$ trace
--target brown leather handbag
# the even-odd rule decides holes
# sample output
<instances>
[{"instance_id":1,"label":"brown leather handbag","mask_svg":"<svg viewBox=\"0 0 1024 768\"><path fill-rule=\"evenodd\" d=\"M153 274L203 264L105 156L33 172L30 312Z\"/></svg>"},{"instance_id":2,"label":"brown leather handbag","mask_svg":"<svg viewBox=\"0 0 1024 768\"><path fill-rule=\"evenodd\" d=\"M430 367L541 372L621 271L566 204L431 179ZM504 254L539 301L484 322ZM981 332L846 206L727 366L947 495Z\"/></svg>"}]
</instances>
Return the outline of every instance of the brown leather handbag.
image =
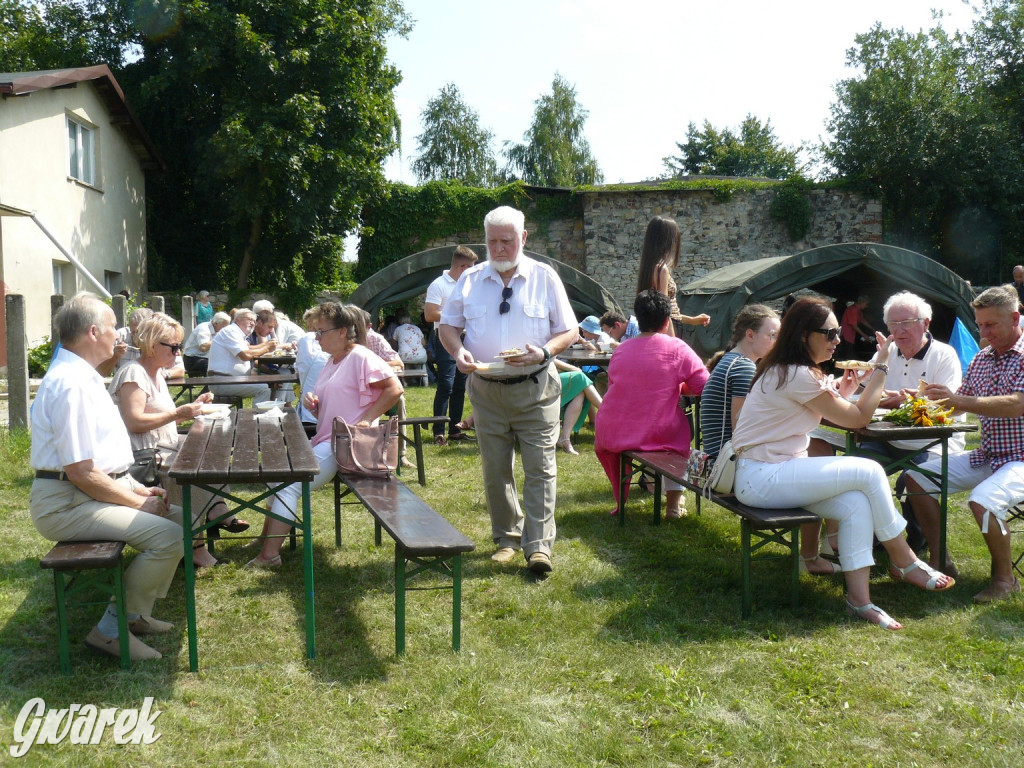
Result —
<instances>
[{"instance_id":1,"label":"brown leather handbag","mask_svg":"<svg viewBox=\"0 0 1024 768\"><path fill-rule=\"evenodd\" d=\"M397 467L399 431L398 418L396 416L376 425L364 426L350 424L340 417L335 418L332 427L332 445L339 473L343 474L390 479L391 475Z\"/></svg>"}]
</instances>

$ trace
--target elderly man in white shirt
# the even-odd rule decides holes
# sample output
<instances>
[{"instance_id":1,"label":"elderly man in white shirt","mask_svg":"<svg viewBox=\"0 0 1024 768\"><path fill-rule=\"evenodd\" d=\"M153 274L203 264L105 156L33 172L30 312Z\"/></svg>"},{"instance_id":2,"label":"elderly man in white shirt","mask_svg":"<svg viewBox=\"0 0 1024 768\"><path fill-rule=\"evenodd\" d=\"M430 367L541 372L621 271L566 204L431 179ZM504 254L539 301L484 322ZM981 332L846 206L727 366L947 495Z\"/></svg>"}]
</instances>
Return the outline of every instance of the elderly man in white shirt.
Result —
<instances>
[{"instance_id":1,"label":"elderly man in white shirt","mask_svg":"<svg viewBox=\"0 0 1024 768\"><path fill-rule=\"evenodd\" d=\"M209 355L208 372L210 376L245 376L251 372L252 360L274 350L278 343L272 338L260 344L252 345L247 340L248 335L252 333L256 324L256 314L250 309L239 309L235 314L233 322L217 333L211 344ZM210 390L216 395L252 397L254 405L271 399L270 386L256 382L252 383L223 385L211 385Z\"/></svg>"},{"instance_id":2,"label":"elderly man in white shirt","mask_svg":"<svg viewBox=\"0 0 1024 768\"><path fill-rule=\"evenodd\" d=\"M552 570L551 556L555 535L556 468L555 446L559 431L560 381L550 359L564 350L577 335L578 328L565 288L553 269L522 254L527 235L523 213L505 205L490 212L484 219L488 260L462 274L442 312L439 338L462 372L470 374L466 387L473 407L493 539L498 547L491 559L502 563L510 561L521 548L531 572L541 577ZM522 510L519 505L513 471L515 444L518 439L525 475ZM478 367L478 363L492 363L505 356L504 366L496 371Z\"/></svg>"},{"instance_id":3,"label":"elderly man in white shirt","mask_svg":"<svg viewBox=\"0 0 1024 768\"><path fill-rule=\"evenodd\" d=\"M35 528L45 537L54 541L123 540L139 552L124 573L131 660L159 659L162 655L135 636L168 632L173 625L151 617L155 598L165 597L183 553L180 511L168 508L163 488L145 488L125 472L134 462L129 434L95 367L111 357L116 336L114 312L93 294L83 293L72 298L57 314L56 322L62 345L40 386L32 408L31 464L36 473L30 496L30 511ZM112 603L86 638L86 644L102 653L119 657L117 609Z\"/></svg>"},{"instance_id":4,"label":"elderly man in white shirt","mask_svg":"<svg viewBox=\"0 0 1024 768\"><path fill-rule=\"evenodd\" d=\"M231 322L230 316L223 312L216 312L210 321L198 324L189 335L183 347L183 362L186 373L190 375L203 376L207 374L208 368L208 355L214 336Z\"/></svg>"}]
</instances>

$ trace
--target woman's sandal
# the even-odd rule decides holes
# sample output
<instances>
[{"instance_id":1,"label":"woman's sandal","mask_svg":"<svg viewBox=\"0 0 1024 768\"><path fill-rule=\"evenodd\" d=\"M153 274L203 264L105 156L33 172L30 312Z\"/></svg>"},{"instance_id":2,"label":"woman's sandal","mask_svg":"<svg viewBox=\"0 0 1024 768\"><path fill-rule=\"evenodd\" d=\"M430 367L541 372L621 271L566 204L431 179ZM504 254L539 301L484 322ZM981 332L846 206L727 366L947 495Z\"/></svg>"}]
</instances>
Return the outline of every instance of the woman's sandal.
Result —
<instances>
[{"instance_id":1,"label":"woman's sandal","mask_svg":"<svg viewBox=\"0 0 1024 768\"><path fill-rule=\"evenodd\" d=\"M919 568L930 577L924 585L913 584L927 591L944 591L953 587L956 583L954 578L935 570L918 558L908 566L901 568L890 563L889 570L890 577L896 581L907 581L906 574ZM948 578L947 583L943 586L938 586L938 581L943 578Z\"/></svg>"},{"instance_id":2,"label":"woman's sandal","mask_svg":"<svg viewBox=\"0 0 1024 768\"><path fill-rule=\"evenodd\" d=\"M847 600L846 602L847 610L851 617L859 618L887 630L896 631L902 629L902 625L891 617L886 612L870 602L862 606L855 606ZM875 611L879 617L879 621L873 622L867 615L870 611Z\"/></svg>"},{"instance_id":3,"label":"woman's sandal","mask_svg":"<svg viewBox=\"0 0 1024 768\"><path fill-rule=\"evenodd\" d=\"M578 455L578 453L572 445L569 438L561 438L557 440L556 445L558 448L571 455Z\"/></svg>"},{"instance_id":4,"label":"woman's sandal","mask_svg":"<svg viewBox=\"0 0 1024 768\"><path fill-rule=\"evenodd\" d=\"M817 576L825 576L838 574L842 572L842 567L837 563L831 561L820 555L816 555L809 557L800 556L799 569L800 573L805 573ZM814 572L809 569L808 564L820 558L825 561L832 568L831 572Z\"/></svg>"},{"instance_id":5,"label":"woman's sandal","mask_svg":"<svg viewBox=\"0 0 1024 768\"><path fill-rule=\"evenodd\" d=\"M666 509L665 516L665 520L677 520L687 516L686 508L678 507L680 508Z\"/></svg>"}]
</instances>

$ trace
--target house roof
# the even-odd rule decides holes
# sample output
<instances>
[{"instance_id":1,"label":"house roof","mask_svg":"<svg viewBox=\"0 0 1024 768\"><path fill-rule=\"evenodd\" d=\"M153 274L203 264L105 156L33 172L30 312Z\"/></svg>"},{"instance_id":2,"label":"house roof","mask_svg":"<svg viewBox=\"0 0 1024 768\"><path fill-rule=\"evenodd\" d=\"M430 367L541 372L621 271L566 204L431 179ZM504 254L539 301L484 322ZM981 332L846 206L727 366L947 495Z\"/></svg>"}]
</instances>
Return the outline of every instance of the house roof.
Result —
<instances>
[{"instance_id":1,"label":"house roof","mask_svg":"<svg viewBox=\"0 0 1024 768\"><path fill-rule=\"evenodd\" d=\"M74 87L79 83L90 81L108 109L112 124L120 126L131 147L139 158L144 170L165 170L166 166L160 158L153 143L125 99L124 93L107 65L103 64L97 66L30 72L0 73L0 95L4 98L27 95L37 91L61 88Z\"/></svg>"}]
</instances>

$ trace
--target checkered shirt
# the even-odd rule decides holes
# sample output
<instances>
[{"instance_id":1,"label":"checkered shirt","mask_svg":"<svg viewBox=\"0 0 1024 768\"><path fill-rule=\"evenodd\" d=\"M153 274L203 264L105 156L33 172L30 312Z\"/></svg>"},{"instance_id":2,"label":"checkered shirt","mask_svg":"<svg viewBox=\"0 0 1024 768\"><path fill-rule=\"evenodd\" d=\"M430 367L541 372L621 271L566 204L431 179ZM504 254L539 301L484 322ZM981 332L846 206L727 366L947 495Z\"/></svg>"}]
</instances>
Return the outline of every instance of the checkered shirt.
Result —
<instances>
[{"instance_id":1,"label":"checkered shirt","mask_svg":"<svg viewBox=\"0 0 1024 768\"><path fill-rule=\"evenodd\" d=\"M983 348L975 357L968 369L957 393L965 395L980 397L996 396L1024 392L1024 333L1008 351L997 355L991 346ZM979 416L981 428L981 439L979 447L970 453L970 465L975 468L988 464L995 470L1008 463L1024 461L1024 417L1006 418Z\"/></svg>"},{"instance_id":2,"label":"checkered shirt","mask_svg":"<svg viewBox=\"0 0 1024 768\"><path fill-rule=\"evenodd\" d=\"M366 346L379 357L387 362L391 362L399 357L398 353L394 350L382 335L371 329L367 329L366 336Z\"/></svg>"}]
</instances>

